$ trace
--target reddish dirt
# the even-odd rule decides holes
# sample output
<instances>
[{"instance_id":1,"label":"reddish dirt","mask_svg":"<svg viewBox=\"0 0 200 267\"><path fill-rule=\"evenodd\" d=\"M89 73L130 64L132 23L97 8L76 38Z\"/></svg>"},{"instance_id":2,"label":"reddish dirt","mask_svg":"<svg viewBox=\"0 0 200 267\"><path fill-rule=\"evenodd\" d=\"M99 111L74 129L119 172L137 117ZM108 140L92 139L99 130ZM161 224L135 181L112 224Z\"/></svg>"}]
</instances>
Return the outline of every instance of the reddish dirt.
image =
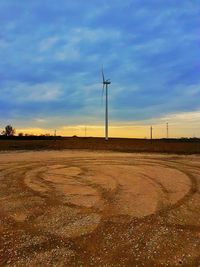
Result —
<instances>
[{"instance_id":1,"label":"reddish dirt","mask_svg":"<svg viewBox=\"0 0 200 267\"><path fill-rule=\"evenodd\" d=\"M185 156L156 154L139 154L108 152L94 152L70 150L66 151L14 152L0 152L0 159L0 217L0 266L122 266L200 266L200 193L200 156L196 155Z\"/></svg>"}]
</instances>

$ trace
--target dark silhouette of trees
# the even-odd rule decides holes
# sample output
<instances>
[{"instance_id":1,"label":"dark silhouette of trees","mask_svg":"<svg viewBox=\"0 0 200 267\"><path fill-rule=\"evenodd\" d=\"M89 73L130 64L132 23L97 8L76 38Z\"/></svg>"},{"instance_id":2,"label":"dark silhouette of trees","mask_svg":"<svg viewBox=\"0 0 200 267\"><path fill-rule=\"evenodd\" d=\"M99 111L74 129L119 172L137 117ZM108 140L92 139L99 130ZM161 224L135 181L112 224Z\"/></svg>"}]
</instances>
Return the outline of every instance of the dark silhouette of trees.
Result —
<instances>
[{"instance_id":1,"label":"dark silhouette of trees","mask_svg":"<svg viewBox=\"0 0 200 267\"><path fill-rule=\"evenodd\" d=\"M15 130L11 125L7 125L5 128L5 129L2 133L2 135L7 136L14 136L15 134Z\"/></svg>"}]
</instances>

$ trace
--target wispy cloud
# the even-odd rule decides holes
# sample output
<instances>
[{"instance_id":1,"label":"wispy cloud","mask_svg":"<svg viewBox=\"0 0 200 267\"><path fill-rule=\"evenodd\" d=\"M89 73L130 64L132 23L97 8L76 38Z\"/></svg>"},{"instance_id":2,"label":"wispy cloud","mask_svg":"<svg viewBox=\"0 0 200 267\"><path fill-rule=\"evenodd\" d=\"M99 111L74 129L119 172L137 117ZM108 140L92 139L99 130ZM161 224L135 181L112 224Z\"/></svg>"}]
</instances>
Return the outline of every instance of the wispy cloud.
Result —
<instances>
[{"instance_id":1,"label":"wispy cloud","mask_svg":"<svg viewBox=\"0 0 200 267\"><path fill-rule=\"evenodd\" d=\"M56 101L62 94L62 86L58 84L47 83L41 84L35 84L33 85L25 83L19 83L17 84L12 84L8 85L8 87L4 89L2 93L5 98L14 97L16 102L39 102Z\"/></svg>"},{"instance_id":2,"label":"wispy cloud","mask_svg":"<svg viewBox=\"0 0 200 267\"><path fill-rule=\"evenodd\" d=\"M54 46L58 40L58 37L54 36L55 37L49 37L45 39L44 39L40 42L39 47L40 52L44 52L48 50Z\"/></svg>"}]
</instances>

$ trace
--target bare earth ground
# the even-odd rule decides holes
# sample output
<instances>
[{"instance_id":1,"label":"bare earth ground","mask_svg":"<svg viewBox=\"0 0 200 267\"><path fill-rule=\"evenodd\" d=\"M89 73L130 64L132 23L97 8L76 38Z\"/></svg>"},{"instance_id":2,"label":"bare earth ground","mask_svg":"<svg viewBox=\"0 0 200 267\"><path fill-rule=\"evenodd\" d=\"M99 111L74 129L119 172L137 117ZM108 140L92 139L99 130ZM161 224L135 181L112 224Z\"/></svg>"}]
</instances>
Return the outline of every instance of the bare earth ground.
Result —
<instances>
[{"instance_id":1,"label":"bare earth ground","mask_svg":"<svg viewBox=\"0 0 200 267\"><path fill-rule=\"evenodd\" d=\"M0 266L115 266L200 266L200 155L183 156L155 154L133 154L129 153L74 151L67 151L15 152L0 152Z\"/></svg>"}]
</instances>

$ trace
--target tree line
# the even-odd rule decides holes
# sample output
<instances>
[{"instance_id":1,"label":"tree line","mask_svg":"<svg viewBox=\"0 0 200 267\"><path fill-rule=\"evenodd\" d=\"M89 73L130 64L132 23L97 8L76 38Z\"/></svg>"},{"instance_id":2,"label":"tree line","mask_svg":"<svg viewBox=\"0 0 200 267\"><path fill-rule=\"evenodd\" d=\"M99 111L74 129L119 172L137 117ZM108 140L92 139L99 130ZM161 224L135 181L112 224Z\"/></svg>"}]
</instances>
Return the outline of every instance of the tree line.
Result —
<instances>
[{"instance_id":1,"label":"tree line","mask_svg":"<svg viewBox=\"0 0 200 267\"><path fill-rule=\"evenodd\" d=\"M8 125L4 127L6 128L0 133L1 136L5 136L9 137L16 136L16 129L12 127L14 126L11 125ZM36 136L38 135L36 135L25 133L20 132L19 134L18 132L18 136L20 137L27 136L25 137L30 136ZM52 135L48 134L41 134L39 136L51 137L50 136Z\"/></svg>"}]
</instances>

